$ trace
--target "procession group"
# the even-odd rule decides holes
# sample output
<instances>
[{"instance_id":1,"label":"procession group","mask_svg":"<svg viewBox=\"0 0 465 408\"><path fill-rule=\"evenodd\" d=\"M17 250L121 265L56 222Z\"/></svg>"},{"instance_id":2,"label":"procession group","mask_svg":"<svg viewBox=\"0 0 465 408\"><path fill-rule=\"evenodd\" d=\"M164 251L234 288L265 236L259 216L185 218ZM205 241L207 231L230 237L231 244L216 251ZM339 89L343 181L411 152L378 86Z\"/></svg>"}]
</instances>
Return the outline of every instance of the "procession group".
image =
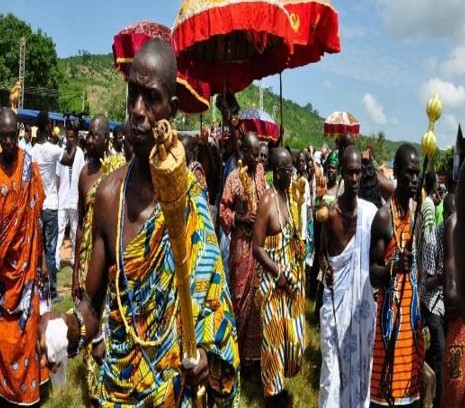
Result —
<instances>
[{"instance_id":1,"label":"procession group","mask_svg":"<svg viewBox=\"0 0 465 408\"><path fill-rule=\"evenodd\" d=\"M285 378L295 377L306 363L307 325L314 324L321 336L319 407L421 406L428 401L427 366L435 373L431 398L434 407L465 407L465 327L461 315L459 280L454 260L455 192L458 180L448 173L441 189L435 172L426 173L424 189L420 184L420 155L411 144L401 144L394 157L394 180L383 175L369 153L359 151L351 134L338 135L334 146L298 151L261 142L260 135L243 131L236 118L240 107L232 94L219 95L216 102L222 114L222 127L202 130L197 137L178 135L185 148L188 167L185 216L190 288L198 358L186 365L180 299L175 270L178 264L151 174L154 125L162 119L172 120L176 113L176 59L168 43L152 39L136 54L128 82L128 121L110 137L109 121L103 114L93 117L86 138L79 140L79 121L68 120L63 141L56 135L46 110L37 115L37 136L31 139L28 125L20 133L16 112L6 107L0 111L0 358L0 404L40 405L41 388L60 367L59 352L84 358L88 399L93 407L185 407L202 405L239 407L241 380L261 383L266 407L293 407L292 395L285 389ZM68 224L72 247L72 295L75 306L65 314L49 309L62 300L57 287L61 245ZM61 350L51 345L49 325L63 323L52 336L67 339ZM315 301L317 320L312 323L305 317L309 299ZM207 395L197 396L203 385ZM427 328L429 341L423 340Z\"/></svg>"}]
</instances>

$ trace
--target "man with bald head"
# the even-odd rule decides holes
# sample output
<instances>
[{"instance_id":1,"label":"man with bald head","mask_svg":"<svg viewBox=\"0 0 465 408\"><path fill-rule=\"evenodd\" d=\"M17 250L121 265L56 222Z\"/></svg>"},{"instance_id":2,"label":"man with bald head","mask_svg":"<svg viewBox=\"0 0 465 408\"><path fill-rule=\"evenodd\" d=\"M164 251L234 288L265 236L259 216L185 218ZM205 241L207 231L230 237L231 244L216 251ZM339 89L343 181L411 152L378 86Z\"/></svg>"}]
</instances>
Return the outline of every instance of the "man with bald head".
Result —
<instances>
[{"instance_id":1,"label":"man with bald head","mask_svg":"<svg viewBox=\"0 0 465 408\"><path fill-rule=\"evenodd\" d=\"M175 263L164 217L152 179L150 154L155 144L153 129L161 119L171 120L177 111L176 84L176 58L169 44L159 39L154 39L147 42L135 56L128 82L128 103L130 139L135 154L130 162L108 175L100 184L96 193L92 231L93 243L85 288L80 301L71 314L48 314L43 316L41 324L41 350L43 363L47 363L45 331L50 319L63 318L68 328L69 353L74 355L95 338L100 328L100 317L105 297L107 293L109 313L108 318L109 336L106 340L106 355L100 367L94 405L110 407L132 406L143 407L157 407L192 406L198 384L206 384L209 402L221 406L238 406L238 358L234 319L229 309L230 301L215 233L208 212L208 206L202 189L191 172L187 172L186 211L187 239L190 251L190 286L198 359L189 361L189 366L183 362L182 324L175 275Z\"/></svg>"},{"instance_id":2,"label":"man with bald head","mask_svg":"<svg viewBox=\"0 0 465 408\"><path fill-rule=\"evenodd\" d=\"M291 406L284 388L284 378L296 376L300 370L305 346L305 274L304 270L305 254L305 244L299 226L300 222L298 205L289 194L289 189L292 179L293 166L291 154L284 148L273 149L271 157L273 172L273 185L263 196L259 204L253 235L253 247L255 256L258 261L256 288L256 303L259 308L263 330L263 340L261 344L262 378L266 407L282 407Z\"/></svg>"},{"instance_id":3,"label":"man with bald head","mask_svg":"<svg viewBox=\"0 0 465 408\"><path fill-rule=\"evenodd\" d=\"M239 167L232 171L226 180L220 204L220 222L225 234L231 234L229 253L230 284L235 315L237 320L238 338L242 372L246 377L249 373L252 377L258 375L260 356L261 332L258 311L254 303L253 281L256 262L252 252L252 232L255 221L258 204L266 189L266 184L263 167L259 160L259 152L260 144L257 137L254 133L247 133L244 138L242 149L243 161Z\"/></svg>"},{"instance_id":4,"label":"man with bald head","mask_svg":"<svg viewBox=\"0 0 465 408\"><path fill-rule=\"evenodd\" d=\"M379 209L373 222L370 250L370 279L373 286L378 289L377 299L378 305L371 386L371 395L372 407L387 406L421 407L421 399L422 371L424 355L418 288L418 273L413 233L414 199L417 193L420 168L418 154L411 144L403 144L397 150L394 161L394 173L397 179L397 187L391 199Z\"/></svg>"},{"instance_id":5,"label":"man with bald head","mask_svg":"<svg viewBox=\"0 0 465 408\"><path fill-rule=\"evenodd\" d=\"M73 274L72 283L72 293L74 301L79 303L85 291L86 282L93 245L92 236L92 228L94 213L94 207L97 189L104 177L124 164L126 159L121 155L111 155L109 148L109 138L110 132L108 118L103 114L97 114L90 122L87 139L87 155L88 161L80 171L78 185L78 214ZM100 362L104 353L104 344L101 330L84 353L84 364L86 368L86 380L89 393L94 397L98 370L95 361Z\"/></svg>"},{"instance_id":6,"label":"man with bald head","mask_svg":"<svg viewBox=\"0 0 465 408\"><path fill-rule=\"evenodd\" d=\"M371 232L371 225L377 210L373 204L357 197L362 173L360 151L353 145L349 145L344 150L341 157L341 170L345 188L343 193L328 208L329 215L322 228L320 254L320 265L325 274L325 286L323 296L323 305L320 311L321 333L322 365L320 380L319 407L365 407L369 404L371 363L376 311L372 289L369 278L369 255Z\"/></svg>"},{"instance_id":7,"label":"man with bald head","mask_svg":"<svg viewBox=\"0 0 465 408\"><path fill-rule=\"evenodd\" d=\"M49 378L42 376L35 346L38 336L39 312L39 289L47 281L41 273L43 244L40 218L44 192L37 163L33 163L31 155L18 147L17 115L9 108L5 108L0 111L0 298L0 331L2 335L2 344L0 351L0 405L5 406L7 402L20 405L33 405L40 400L39 386Z\"/></svg>"}]
</instances>

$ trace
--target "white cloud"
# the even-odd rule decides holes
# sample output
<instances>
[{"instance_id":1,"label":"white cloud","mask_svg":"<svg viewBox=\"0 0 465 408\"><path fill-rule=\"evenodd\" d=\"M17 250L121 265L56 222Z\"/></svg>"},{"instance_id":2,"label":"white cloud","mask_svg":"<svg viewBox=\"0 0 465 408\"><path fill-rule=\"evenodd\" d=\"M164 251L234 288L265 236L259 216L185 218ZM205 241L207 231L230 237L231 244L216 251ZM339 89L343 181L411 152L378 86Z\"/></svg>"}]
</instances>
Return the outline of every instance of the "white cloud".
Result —
<instances>
[{"instance_id":1,"label":"white cloud","mask_svg":"<svg viewBox=\"0 0 465 408\"><path fill-rule=\"evenodd\" d=\"M453 48L450 53L449 57L442 65L442 70L445 75L449 77L459 75L457 76L461 76L465 75L465 43L464 45L460 45Z\"/></svg>"},{"instance_id":2,"label":"white cloud","mask_svg":"<svg viewBox=\"0 0 465 408\"><path fill-rule=\"evenodd\" d=\"M368 93L363 96L362 104L366 111L373 122L379 125L384 125L388 122L382 106L378 103L374 96Z\"/></svg>"},{"instance_id":3,"label":"white cloud","mask_svg":"<svg viewBox=\"0 0 465 408\"><path fill-rule=\"evenodd\" d=\"M440 80L442 79L434 78L426 82L421 85L420 90L420 98L422 103L426 103L432 95L436 92L438 92L439 97L444 107L455 108L461 108L465 103L465 90L464 86L456 85L451 82Z\"/></svg>"},{"instance_id":4,"label":"white cloud","mask_svg":"<svg viewBox=\"0 0 465 408\"><path fill-rule=\"evenodd\" d=\"M436 0L378 0L386 29L399 38L429 38L460 39L465 33L465 9L463 0L450 0L439 2Z\"/></svg>"}]
</instances>

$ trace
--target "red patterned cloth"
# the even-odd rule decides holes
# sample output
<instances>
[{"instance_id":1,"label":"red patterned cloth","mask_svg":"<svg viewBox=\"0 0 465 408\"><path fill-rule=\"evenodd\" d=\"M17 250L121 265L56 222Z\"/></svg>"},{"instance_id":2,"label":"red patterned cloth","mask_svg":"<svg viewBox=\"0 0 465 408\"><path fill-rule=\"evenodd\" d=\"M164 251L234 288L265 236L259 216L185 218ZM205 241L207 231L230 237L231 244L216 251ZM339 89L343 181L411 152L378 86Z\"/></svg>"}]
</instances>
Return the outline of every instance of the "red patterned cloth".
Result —
<instances>
[{"instance_id":1,"label":"red patterned cloth","mask_svg":"<svg viewBox=\"0 0 465 408\"><path fill-rule=\"evenodd\" d=\"M445 361L444 380L445 382L443 396L441 403L441 407L447 408L458 407L465 407L465 325L463 321L459 316L454 316L449 323L449 329L447 334L444 361Z\"/></svg>"},{"instance_id":2,"label":"red patterned cloth","mask_svg":"<svg viewBox=\"0 0 465 408\"><path fill-rule=\"evenodd\" d=\"M252 227L233 226L235 213L244 215L247 211L247 205L243 187L239 177L240 168L236 168L228 177L226 181L220 205L220 220L222 227L226 234L231 233L231 240L229 257L230 279L230 286L237 326L239 350L241 363L248 361L260 360L262 340L262 333L258 310L254 302L255 292L253 282L257 263L253 255L252 238ZM263 166L258 164L253 182L257 206L266 189Z\"/></svg>"}]
</instances>

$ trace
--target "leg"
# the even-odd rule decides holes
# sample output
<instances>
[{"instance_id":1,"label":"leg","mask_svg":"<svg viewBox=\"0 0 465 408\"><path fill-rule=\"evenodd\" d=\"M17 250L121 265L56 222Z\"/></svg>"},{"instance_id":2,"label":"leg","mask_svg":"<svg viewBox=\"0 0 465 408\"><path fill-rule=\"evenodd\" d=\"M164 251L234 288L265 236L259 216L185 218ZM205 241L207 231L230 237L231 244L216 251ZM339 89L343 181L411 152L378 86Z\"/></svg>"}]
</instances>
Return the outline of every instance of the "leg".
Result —
<instances>
[{"instance_id":1,"label":"leg","mask_svg":"<svg viewBox=\"0 0 465 408\"><path fill-rule=\"evenodd\" d=\"M57 210L51 210L47 209L42 211L42 217L45 253L48 272L50 283L50 291L52 299L57 297L57 285L56 252L58 229L58 221Z\"/></svg>"},{"instance_id":2,"label":"leg","mask_svg":"<svg viewBox=\"0 0 465 408\"><path fill-rule=\"evenodd\" d=\"M71 256L71 263L74 267L74 262L76 239L76 233L78 222L78 213L77 209L68 209L68 214L70 225L70 235L72 251Z\"/></svg>"},{"instance_id":3,"label":"leg","mask_svg":"<svg viewBox=\"0 0 465 408\"><path fill-rule=\"evenodd\" d=\"M63 242L67 221L67 210L63 209L59 209L61 210L58 210L58 230L56 250L56 267L58 271L60 269L61 257L61 247Z\"/></svg>"},{"instance_id":4,"label":"leg","mask_svg":"<svg viewBox=\"0 0 465 408\"><path fill-rule=\"evenodd\" d=\"M424 312L425 320L430 332L430 347L426 352L425 359L428 364L433 370L436 375L436 395L434 401L433 407L438 408L441 402L444 385L444 358L445 344L444 321L444 317L431 313L425 309Z\"/></svg>"}]
</instances>

